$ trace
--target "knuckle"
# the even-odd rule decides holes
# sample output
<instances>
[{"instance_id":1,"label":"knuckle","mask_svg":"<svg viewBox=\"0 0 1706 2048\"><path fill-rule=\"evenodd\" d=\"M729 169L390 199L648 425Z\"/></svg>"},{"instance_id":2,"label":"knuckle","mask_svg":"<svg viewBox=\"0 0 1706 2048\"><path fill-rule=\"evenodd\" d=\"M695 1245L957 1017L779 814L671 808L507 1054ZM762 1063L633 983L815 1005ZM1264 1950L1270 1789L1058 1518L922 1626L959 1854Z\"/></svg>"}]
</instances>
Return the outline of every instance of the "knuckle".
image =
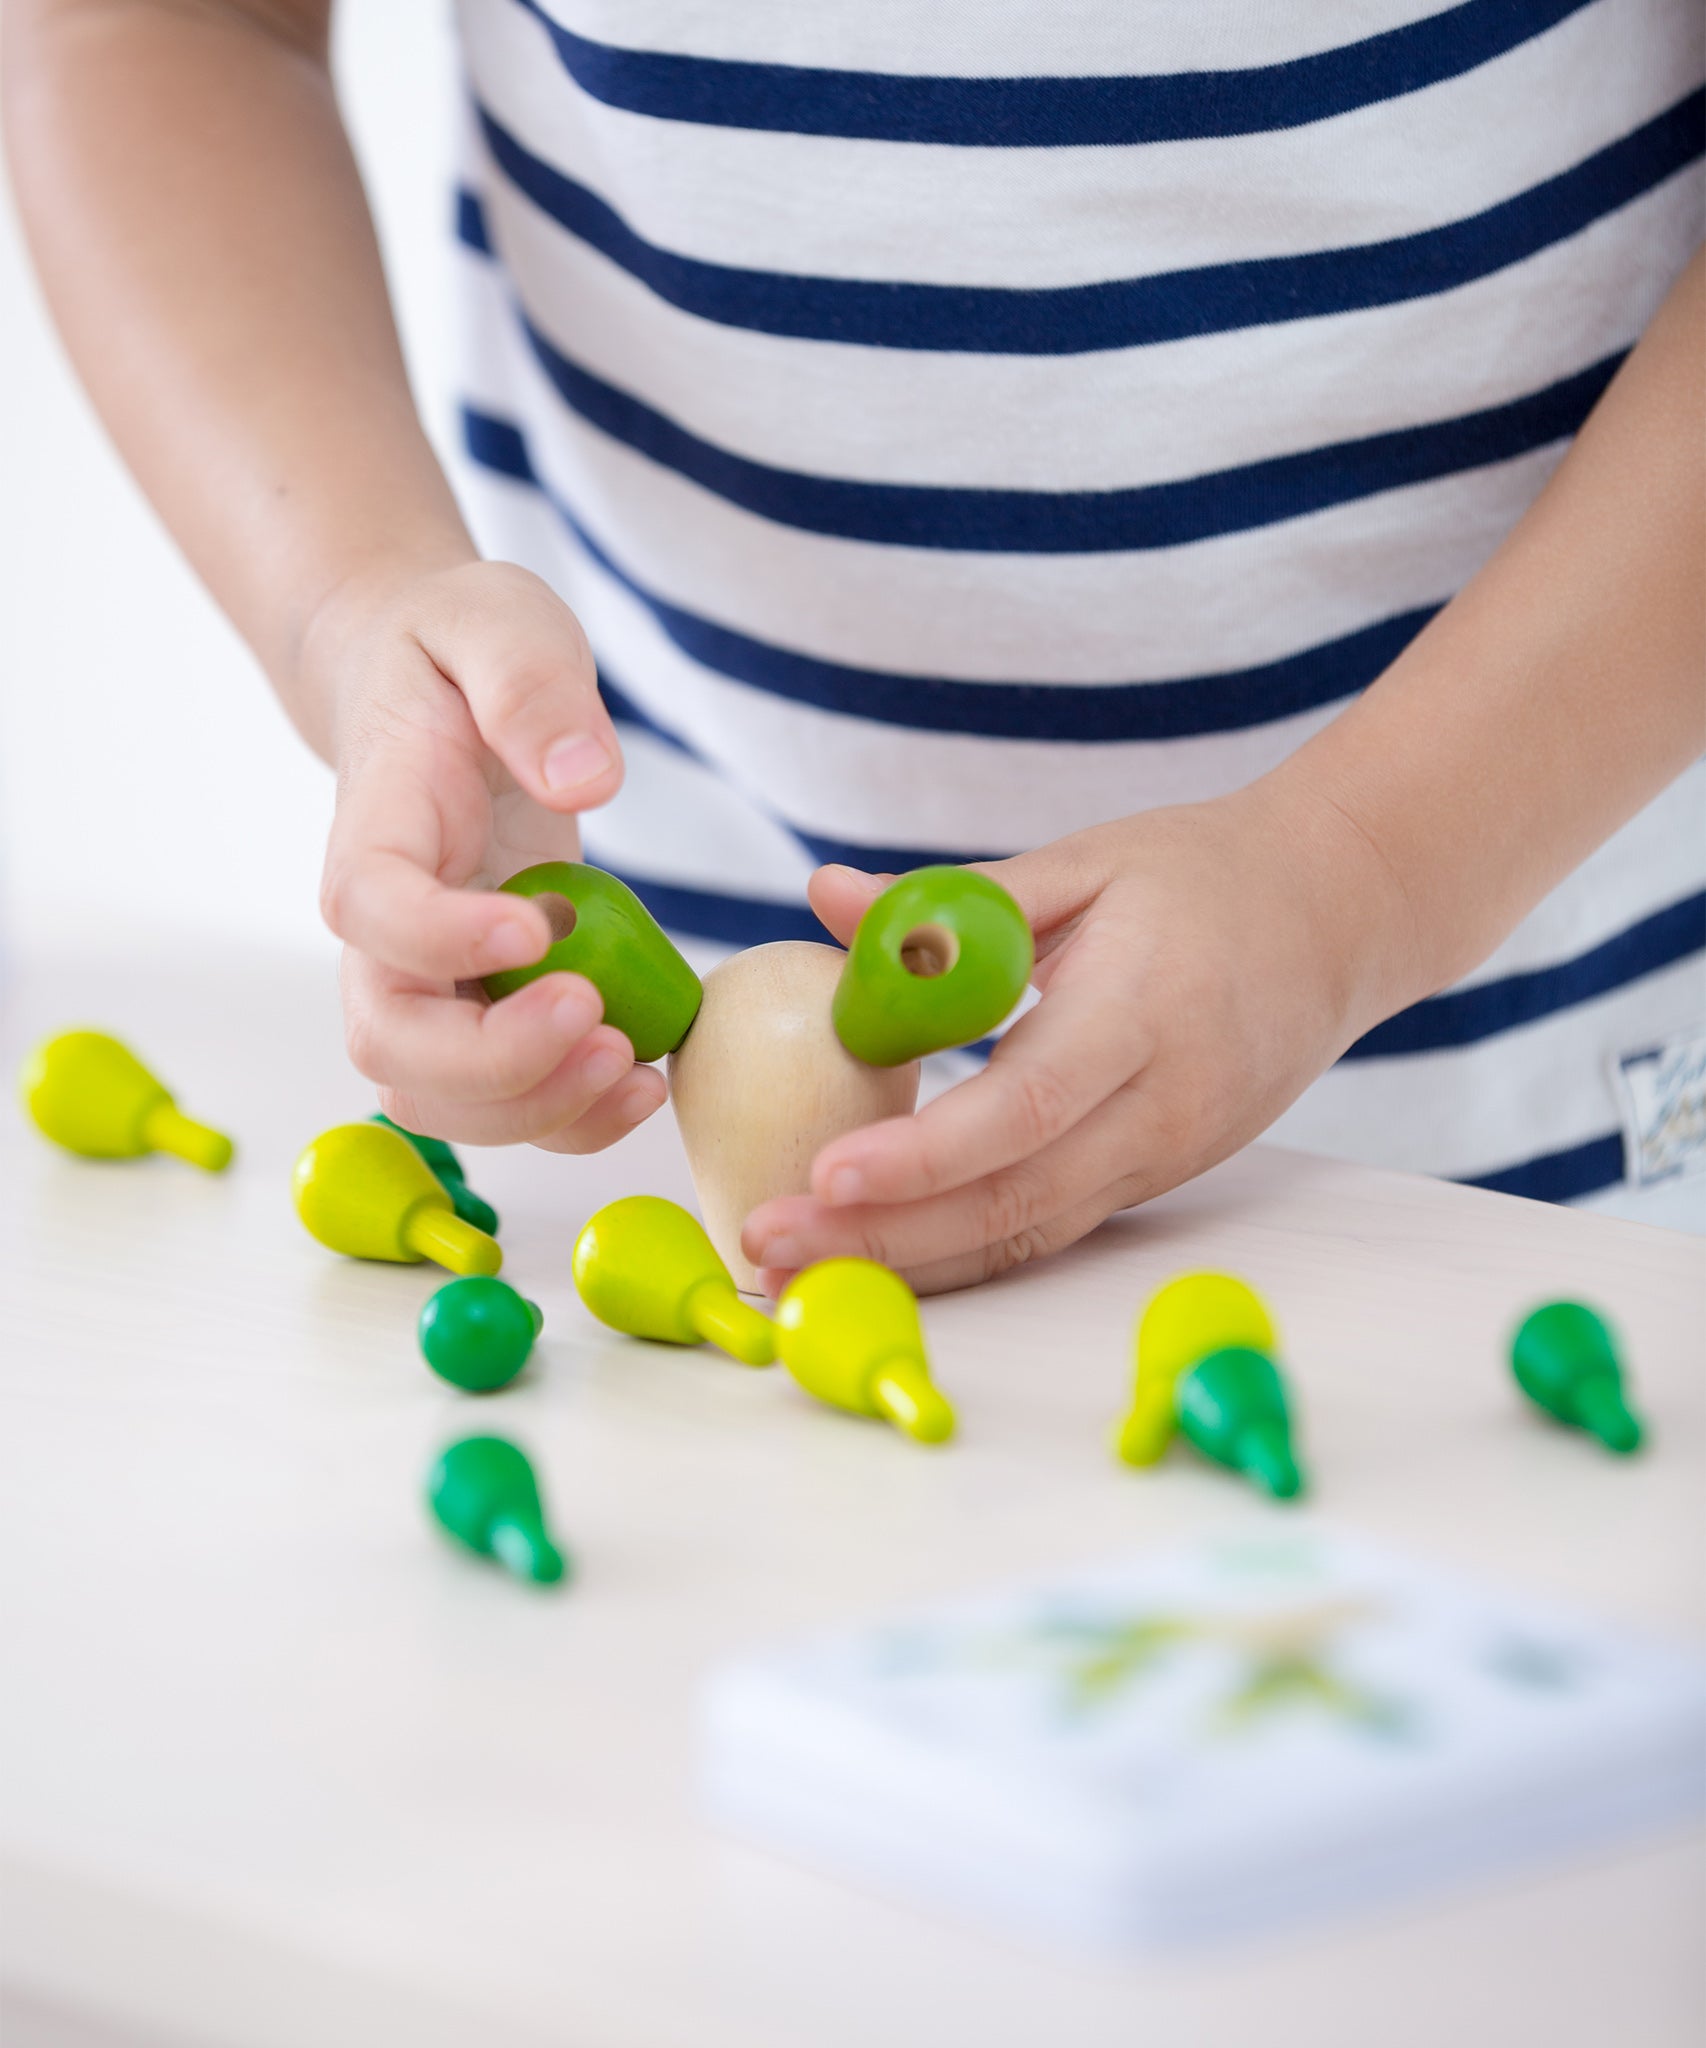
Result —
<instances>
[{"instance_id":1,"label":"knuckle","mask_svg":"<svg viewBox=\"0 0 1706 2048\"><path fill-rule=\"evenodd\" d=\"M526 718L543 696L550 692L556 678L535 654L513 656L496 667L479 685L476 693L480 717L503 727L515 724Z\"/></svg>"},{"instance_id":2,"label":"knuckle","mask_svg":"<svg viewBox=\"0 0 1706 2048\"><path fill-rule=\"evenodd\" d=\"M1071 1121L1067 1087L1050 1068L1037 1065L1015 1066L1008 1078L1009 1100L1018 1135L1031 1149L1039 1149L1061 1133Z\"/></svg>"},{"instance_id":3,"label":"knuckle","mask_svg":"<svg viewBox=\"0 0 1706 2048\"><path fill-rule=\"evenodd\" d=\"M340 938L347 937L346 927L349 922L354 891L349 871L342 863L328 863L322 877L319 896L319 906L322 919L331 931Z\"/></svg>"},{"instance_id":4,"label":"knuckle","mask_svg":"<svg viewBox=\"0 0 1706 2048\"><path fill-rule=\"evenodd\" d=\"M381 1034L372 1013L364 1007L348 1010L345 1020L345 1043L347 1056L355 1070L365 1078L377 1082L383 1079L383 1059L380 1042Z\"/></svg>"},{"instance_id":5,"label":"knuckle","mask_svg":"<svg viewBox=\"0 0 1706 2048\"><path fill-rule=\"evenodd\" d=\"M996 1278L1050 1254L1070 1242L1075 1232L1050 1223L1032 1223L990 1246L985 1256L985 1278Z\"/></svg>"},{"instance_id":6,"label":"knuckle","mask_svg":"<svg viewBox=\"0 0 1706 2048\"><path fill-rule=\"evenodd\" d=\"M427 1105L416 1095L380 1084L378 1091L379 1107L387 1117L407 1131L424 1134L443 1135L432 1130L434 1119Z\"/></svg>"},{"instance_id":7,"label":"knuckle","mask_svg":"<svg viewBox=\"0 0 1706 2048\"><path fill-rule=\"evenodd\" d=\"M1037 1194L1031 1176L1019 1170L1011 1170L993 1175L986 1185L983 1200L985 1234L990 1240L1002 1241L1019 1236L1031 1222L1036 1212Z\"/></svg>"},{"instance_id":8,"label":"knuckle","mask_svg":"<svg viewBox=\"0 0 1706 2048\"><path fill-rule=\"evenodd\" d=\"M1039 1242L1039 1234L1034 1230L1026 1230L992 1244L983 1255L983 1279L995 1279L1028 1263L1047 1248Z\"/></svg>"}]
</instances>

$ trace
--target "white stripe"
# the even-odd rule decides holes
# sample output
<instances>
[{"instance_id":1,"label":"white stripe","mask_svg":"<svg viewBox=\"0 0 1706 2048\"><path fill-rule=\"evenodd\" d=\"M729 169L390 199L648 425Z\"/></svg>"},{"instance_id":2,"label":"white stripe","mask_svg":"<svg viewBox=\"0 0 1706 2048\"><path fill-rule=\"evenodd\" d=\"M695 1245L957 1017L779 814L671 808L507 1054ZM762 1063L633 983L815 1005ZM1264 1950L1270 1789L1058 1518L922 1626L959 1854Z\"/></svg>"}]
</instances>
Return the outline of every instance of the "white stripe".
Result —
<instances>
[{"instance_id":1,"label":"white stripe","mask_svg":"<svg viewBox=\"0 0 1706 2048\"><path fill-rule=\"evenodd\" d=\"M570 587L608 670L637 702L719 766L698 769L671 751L668 830L692 850L696 865L676 877L726 892L788 898L792 891L723 846L747 842L724 818L756 818L750 844L772 848L781 867L803 883L797 846L771 820L772 811L805 831L874 844L907 844L947 852L1017 852L1149 805L1212 796L1254 778L1328 720L1330 713L1194 742L1080 746L913 733L789 703L713 676L669 643L635 601L577 555L572 570L561 526L532 491L493 480L475 483L469 495L481 530L536 573ZM1607 941L1654 911L1706 888L1706 761L1697 762L1585 861L1458 988L1568 961ZM618 798L626 859L640 866L653 781Z\"/></svg>"},{"instance_id":2,"label":"white stripe","mask_svg":"<svg viewBox=\"0 0 1706 2048\"><path fill-rule=\"evenodd\" d=\"M1438 11L1423 0L1334 0L1330 6L1276 8L1270 0L1143 0L1141 5L1109 5L1107 0L977 0L976 7L922 6L912 0L754 0L575 0L544 0L551 16L577 33L619 46L756 62L927 75L1100 75L1263 65L1369 37Z\"/></svg>"},{"instance_id":3,"label":"white stripe","mask_svg":"<svg viewBox=\"0 0 1706 2048\"><path fill-rule=\"evenodd\" d=\"M1609 1076L1611 1060L1686 1028L1706 1011L1706 980L1697 956L1606 995L1465 1048L1399 1058L1349 1062L1329 1071L1269 1130L1274 1142L1357 1161L1456 1177L1477 1177L1605 1136L1620 1122Z\"/></svg>"},{"instance_id":4,"label":"white stripe","mask_svg":"<svg viewBox=\"0 0 1706 2048\"><path fill-rule=\"evenodd\" d=\"M617 800L583 820L592 856L602 864L662 882L771 902L802 903L806 881L815 864L783 827L747 799L730 782L647 733L628 726L621 735L627 777Z\"/></svg>"},{"instance_id":5,"label":"white stripe","mask_svg":"<svg viewBox=\"0 0 1706 2048\"><path fill-rule=\"evenodd\" d=\"M630 114L585 95L557 60L544 26L510 0L461 0L469 69L479 97L530 152L608 200L648 242L708 262L811 276L1044 288L1383 240L1473 215L1563 171L1666 109L1702 75L1699 29L1689 10L1651 0L1604 0L1496 60L1418 93L1296 129L1239 137L1115 146L997 149L933 147L715 128Z\"/></svg>"},{"instance_id":6,"label":"white stripe","mask_svg":"<svg viewBox=\"0 0 1706 2048\"><path fill-rule=\"evenodd\" d=\"M675 730L741 788L763 793L781 816L831 837L950 851L1016 852L1159 803L1194 801L1225 793L1273 767L1333 715L1333 707L1248 731L1152 742L1037 742L913 730L835 714L733 683L690 660L666 638L643 606L568 543L549 566L548 553L559 545L544 523L553 516L527 487L475 477L463 491L470 515L487 546L536 568L568 596L610 674L643 708Z\"/></svg>"},{"instance_id":7,"label":"white stripe","mask_svg":"<svg viewBox=\"0 0 1706 2048\"><path fill-rule=\"evenodd\" d=\"M647 633L640 617L619 677L631 691L643 675L647 697L715 753L718 741L738 755L740 779L781 790L800 825L830 835L928 846L944 822L943 846L1017 850L1156 801L1191 801L1237 779L1237 735L1204 746L1052 748L894 731L789 705L711 678ZM1696 957L1584 1004L1464 1048L1343 1065L1323 1077L1274 1126L1275 1141L1370 1163L1459 1176L1483 1174L1603 1136L1617 1124L1607 1065L1617 1055L1686 1027L1706 1009L1706 978ZM687 761L659 772L663 747L629 732L628 751L637 768L618 801L591 821L601 855L632 871L713 891L784 900L805 880L798 848L773 840L775 867L753 870L748 851L775 830L755 802ZM1699 809L1706 769L1696 766L1571 877L1463 985L1575 957L1653 909L1700 886ZM535 493L494 479L477 479L471 496L479 530L499 535L504 551L563 583L561 533ZM592 569L569 580L601 651L626 599ZM1126 786L1101 788L1102 770L1118 758ZM1014 820L1033 829L1008 836L1000 826Z\"/></svg>"},{"instance_id":8,"label":"white stripe","mask_svg":"<svg viewBox=\"0 0 1706 2048\"><path fill-rule=\"evenodd\" d=\"M679 310L560 227L495 173L482 179L492 237L533 323L573 361L654 406L698 436L750 459L808 473L871 481L1037 490L1130 489L1495 406L1543 387L1628 346L1644 329L1706 228L1706 177L1697 165L1571 240L1452 293L1349 314L1074 357L947 354L811 342L723 326Z\"/></svg>"},{"instance_id":9,"label":"white stripe","mask_svg":"<svg viewBox=\"0 0 1706 2048\"><path fill-rule=\"evenodd\" d=\"M802 532L749 513L611 440L567 411L548 384L511 318L489 305L471 374L471 402L527 421L535 464L625 568L661 597L743 632L822 659L897 672L994 681L1122 682L1259 665L1453 594L1481 566L1536 496L1563 453L1560 447L1250 531L1151 552L1061 556L965 554L866 543Z\"/></svg>"}]
</instances>

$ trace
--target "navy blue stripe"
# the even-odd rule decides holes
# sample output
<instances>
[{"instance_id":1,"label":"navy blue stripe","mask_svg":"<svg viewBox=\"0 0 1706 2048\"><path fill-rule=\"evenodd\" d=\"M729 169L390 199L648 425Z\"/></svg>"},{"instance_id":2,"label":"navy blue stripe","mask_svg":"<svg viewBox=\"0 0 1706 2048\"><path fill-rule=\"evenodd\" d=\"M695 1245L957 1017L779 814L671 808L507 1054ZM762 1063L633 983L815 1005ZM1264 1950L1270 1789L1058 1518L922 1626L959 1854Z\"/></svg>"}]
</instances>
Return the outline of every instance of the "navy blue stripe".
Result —
<instances>
[{"instance_id":1,"label":"navy blue stripe","mask_svg":"<svg viewBox=\"0 0 1706 2048\"><path fill-rule=\"evenodd\" d=\"M982 683L859 668L808 656L734 631L665 601L615 561L566 504L545 490L520 431L508 421L464 407L463 428L468 454L481 466L539 489L588 555L647 608L663 633L691 660L733 680L801 704L915 730L970 733L984 737L1073 742L1171 739L1254 727L1342 701L1363 689L1388 667L1434 615L1434 607L1404 613L1265 665L1178 680L1122 684Z\"/></svg>"},{"instance_id":2,"label":"navy blue stripe","mask_svg":"<svg viewBox=\"0 0 1706 2048\"><path fill-rule=\"evenodd\" d=\"M1003 858L1001 854L898 846L845 841L807 830L766 806L766 814L818 863L840 863L867 872L896 874L941 863L966 864ZM601 664L598 676L599 690L614 721L640 729L715 774L720 772L692 743L638 704L611 676Z\"/></svg>"},{"instance_id":3,"label":"navy blue stripe","mask_svg":"<svg viewBox=\"0 0 1706 2048\"><path fill-rule=\"evenodd\" d=\"M792 471L752 460L699 437L656 409L578 366L523 318L534 354L564 405L599 431L732 504L792 529L877 544L973 553L1086 554L1170 548L1302 517L1331 507L1517 457L1576 433L1624 359L1621 352L1505 405L1170 482L1102 491L1041 491L862 482Z\"/></svg>"},{"instance_id":4,"label":"navy blue stripe","mask_svg":"<svg viewBox=\"0 0 1706 2048\"><path fill-rule=\"evenodd\" d=\"M1459 1047L1495 1036L1611 992L1706 949L1706 893L1699 893L1663 908L1574 959L1431 997L1388 1019L1350 1047L1343 1057L1348 1060L1392 1057Z\"/></svg>"},{"instance_id":5,"label":"navy blue stripe","mask_svg":"<svg viewBox=\"0 0 1706 2048\"><path fill-rule=\"evenodd\" d=\"M1382 1023L1341 1055L1347 1061L1418 1054L1463 1047L1599 997L1706 949L1706 891L1664 907L1574 959L1425 999ZM898 873L943 862L960 864L1002 858L986 852L875 845L843 841L806 830L773 812L774 821L819 863L836 862L869 872ZM646 730L705 765L692 745L644 710L601 669L599 685L613 717Z\"/></svg>"},{"instance_id":6,"label":"navy blue stripe","mask_svg":"<svg viewBox=\"0 0 1706 2048\"><path fill-rule=\"evenodd\" d=\"M830 944L830 936L805 904L782 904L656 881L600 861L611 872L616 873L638 894L660 924L671 931L730 946L745 946L800 939ZM589 858L597 859L595 837L589 851Z\"/></svg>"},{"instance_id":7,"label":"navy blue stripe","mask_svg":"<svg viewBox=\"0 0 1706 2048\"><path fill-rule=\"evenodd\" d=\"M537 0L519 0L547 29L564 66L583 90L606 104L659 119L754 130L970 147L1041 147L1128 144L1237 135L1302 126L1460 76L1537 36L1588 4L1586 0L1472 0L1368 38L1291 60L1252 68L1145 75L996 77L922 76L736 61L618 47L577 34L558 23Z\"/></svg>"},{"instance_id":8,"label":"navy blue stripe","mask_svg":"<svg viewBox=\"0 0 1706 2048\"><path fill-rule=\"evenodd\" d=\"M457 238L466 246L480 253L488 255L494 253L483 203L477 194L467 187L458 187L456 194L455 226Z\"/></svg>"},{"instance_id":9,"label":"navy blue stripe","mask_svg":"<svg viewBox=\"0 0 1706 2048\"><path fill-rule=\"evenodd\" d=\"M1500 270L1568 237L1658 185L1706 149L1706 93L1696 90L1669 110L1574 167L1474 216L1386 242L1051 289L1016 289L822 278L734 268L686 257L643 240L607 202L529 152L483 108L479 116L495 164L541 209L673 305L719 324L796 337L893 348L1046 355L1145 345L1397 303L1447 291Z\"/></svg>"},{"instance_id":10,"label":"navy blue stripe","mask_svg":"<svg viewBox=\"0 0 1706 2048\"><path fill-rule=\"evenodd\" d=\"M1536 1200L1559 1202L1574 1200L1621 1182L1625 1176L1625 1152L1622 1134L1614 1133L1492 1173L1463 1180L1462 1184Z\"/></svg>"}]
</instances>

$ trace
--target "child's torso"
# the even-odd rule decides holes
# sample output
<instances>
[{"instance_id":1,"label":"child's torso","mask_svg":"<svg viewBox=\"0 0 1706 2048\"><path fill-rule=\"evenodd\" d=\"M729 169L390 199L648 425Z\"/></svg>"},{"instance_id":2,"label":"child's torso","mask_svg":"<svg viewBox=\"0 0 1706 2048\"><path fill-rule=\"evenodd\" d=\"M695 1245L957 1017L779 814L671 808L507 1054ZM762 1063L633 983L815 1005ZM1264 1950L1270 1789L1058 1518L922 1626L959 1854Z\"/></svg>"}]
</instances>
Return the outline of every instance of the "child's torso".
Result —
<instances>
[{"instance_id":1,"label":"child's torso","mask_svg":"<svg viewBox=\"0 0 1706 2048\"><path fill-rule=\"evenodd\" d=\"M575 4L575 0L462 0L474 126L461 219L471 323L467 416L489 541L548 573L578 606L628 731L631 791L588 829L596 853L664 891L678 923L734 939L796 930L804 871L822 856L882 867L1019 850L1106 817L1233 788L1278 761L1375 675L1487 557L1535 495L1701 232L1702 30L1697 0L1480 0L1425 14L1419 0L1277 7L1269 0L932 7L852 0ZM1652 831L1608 882L1549 907L1514 960L1556 958L1700 887L1693 860Z\"/></svg>"}]
</instances>

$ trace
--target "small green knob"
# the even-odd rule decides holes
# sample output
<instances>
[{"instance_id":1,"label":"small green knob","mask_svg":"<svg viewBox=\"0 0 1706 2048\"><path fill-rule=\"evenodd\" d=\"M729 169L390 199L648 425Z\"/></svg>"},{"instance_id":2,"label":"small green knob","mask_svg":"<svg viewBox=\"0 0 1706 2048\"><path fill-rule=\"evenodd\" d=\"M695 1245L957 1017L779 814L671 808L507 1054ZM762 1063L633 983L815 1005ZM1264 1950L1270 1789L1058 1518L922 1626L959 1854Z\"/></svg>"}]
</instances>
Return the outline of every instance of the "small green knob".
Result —
<instances>
[{"instance_id":1,"label":"small green knob","mask_svg":"<svg viewBox=\"0 0 1706 2048\"><path fill-rule=\"evenodd\" d=\"M376 1113L369 1121L389 1128L408 1140L432 1171L451 1200L455 1214L478 1230L495 1237L500 1226L496 1210L468 1186L460 1159L450 1145L444 1141L406 1130L382 1113Z\"/></svg>"},{"instance_id":2,"label":"small green knob","mask_svg":"<svg viewBox=\"0 0 1706 2048\"><path fill-rule=\"evenodd\" d=\"M501 884L506 892L539 899L552 926L553 942L540 962L487 976L483 986L495 1001L551 971L574 971L591 981L601 993L604 1021L629 1037L637 1062L653 1062L675 1049L686 1035L698 1011L702 995L700 980L636 894L615 876L584 863L548 862L529 868Z\"/></svg>"},{"instance_id":3,"label":"small green knob","mask_svg":"<svg viewBox=\"0 0 1706 2048\"><path fill-rule=\"evenodd\" d=\"M1613 1452L1626 1455L1640 1448L1644 1426L1626 1402L1623 1375L1615 1340L1606 1322L1587 1305L1561 1300L1536 1309L1519 1327L1512 1342L1511 1367L1518 1386L1531 1402L1559 1421L1588 1432Z\"/></svg>"},{"instance_id":4,"label":"small green knob","mask_svg":"<svg viewBox=\"0 0 1706 2048\"><path fill-rule=\"evenodd\" d=\"M450 1536L478 1554L491 1557L517 1578L548 1585L565 1578L569 1564L547 1529L541 1495L531 1464L517 1446L498 1437L471 1437L448 1446L434 1466L427 1483L428 1506L435 1519Z\"/></svg>"},{"instance_id":5,"label":"small green knob","mask_svg":"<svg viewBox=\"0 0 1706 2048\"><path fill-rule=\"evenodd\" d=\"M494 1391L512 1382L525 1365L544 1320L538 1307L500 1279L477 1276L456 1279L438 1290L423 1306L418 1323L419 1347L432 1370L449 1383L472 1392Z\"/></svg>"},{"instance_id":6,"label":"small green knob","mask_svg":"<svg viewBox=\"0 0 1706 2048\"><path fill-rule=\"evenodd\" d=\"M1217 1464L1242 1472L1276 1499L1289 1499L1302 1493L1304 1482L1291 1442L1291 1423L1284 1383L1274 1362L1260 1351L1233 1346L1213 1353L1179 1377L1174 1392L1179 1430L1196 1449Z\"/></svg>"},{"instance_id":7,"label":"small green knob","mask_svg":"<svg viewBox=\"0 0 1706 2048\"><path fill-rule=\"evenodd\" d=\"M1006 1017L1025 990L1034 962L1034 942L1023 912L1007 891L984 875L963 867L935 866L917 870L896 881L871 904L860 921L832 1002L832 1019L837 1036L848 1052L874 1066L891 1067L980 1038Z\"/></svg>"}]
</instances>

